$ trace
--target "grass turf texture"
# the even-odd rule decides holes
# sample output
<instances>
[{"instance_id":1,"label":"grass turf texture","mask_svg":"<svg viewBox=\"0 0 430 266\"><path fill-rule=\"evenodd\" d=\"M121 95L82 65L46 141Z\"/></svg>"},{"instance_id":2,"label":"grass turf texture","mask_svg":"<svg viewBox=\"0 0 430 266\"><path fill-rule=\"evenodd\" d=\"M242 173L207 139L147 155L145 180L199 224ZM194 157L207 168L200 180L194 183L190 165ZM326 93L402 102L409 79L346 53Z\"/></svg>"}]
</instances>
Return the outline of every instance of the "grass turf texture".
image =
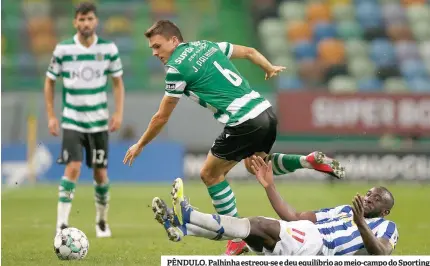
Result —
<instances>
[{"instance_id":1,"label":"grass turf texture","mask_svg":"<svg viewBox=\"0 0 430 266\"><path fill-rule=\"evenodd\" d=\"M112 184L111 189L111 202L109 220L113 235L112 239L95 239L95 223L94 190L92 186L78 184L71 213L70 224L84 231L89 238L90 246L88 256L82 261L66 262L58 260L53 250L53 241L56 221L57 185L40 185L33 187L26 187L2 193L2 264L7 265L68 265L72 263L82 265L160 265L160 255L217 255L224 252L226 242L218 242L189 237L178 243L170 242L161 226L154 219L150 206L153 196L160 196L170 204L170 192L171 188L170 184L146 185L142 184L128 185ZM427 208L430 191L430 186L424 186L399 184L386 186L393 192L396 202L395 206L389 218L397 223L400 237L394 255L417 255L430 254L430 213L423 211ZM278 184L279 191L298 210L310 210L350 203L356 192L364 194L371 185L294 183ZM262 216L277 217L272 209L263 189L257 183L231 183L237 198L239 214L243 216ZM202 211L214 213L210 199L203 184L196 182L185 182L185 193L191 198L191 203Z\"/></svg>"}]
</instances>

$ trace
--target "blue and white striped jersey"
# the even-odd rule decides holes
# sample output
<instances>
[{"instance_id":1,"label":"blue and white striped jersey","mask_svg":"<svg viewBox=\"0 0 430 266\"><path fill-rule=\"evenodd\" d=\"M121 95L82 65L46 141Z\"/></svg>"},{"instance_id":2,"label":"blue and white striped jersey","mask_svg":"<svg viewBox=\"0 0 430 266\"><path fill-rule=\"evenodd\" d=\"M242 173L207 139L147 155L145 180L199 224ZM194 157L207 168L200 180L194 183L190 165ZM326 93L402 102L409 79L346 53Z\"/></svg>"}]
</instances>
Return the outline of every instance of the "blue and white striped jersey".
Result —
<instances>
[{"instance_id":1,"label":"blue and white striped jersey","mask_svg":"<svg viewBox=\"0 0 430 266\"><path fill-rule=\"evenodd\" d=\"M317 220L316 224L320 233L323 238L323 255L351 255L358 254L363 255L367 253L364 246L359 230L353 221L353 214L351 206L347 205L343 205L333 208L322 209L315 212ZM378 238L387 238L394 248L396 246L398 239L398 233L397 228L394 222L381 218L365 219L369 227Z\"/></svg>"}]
</instances>

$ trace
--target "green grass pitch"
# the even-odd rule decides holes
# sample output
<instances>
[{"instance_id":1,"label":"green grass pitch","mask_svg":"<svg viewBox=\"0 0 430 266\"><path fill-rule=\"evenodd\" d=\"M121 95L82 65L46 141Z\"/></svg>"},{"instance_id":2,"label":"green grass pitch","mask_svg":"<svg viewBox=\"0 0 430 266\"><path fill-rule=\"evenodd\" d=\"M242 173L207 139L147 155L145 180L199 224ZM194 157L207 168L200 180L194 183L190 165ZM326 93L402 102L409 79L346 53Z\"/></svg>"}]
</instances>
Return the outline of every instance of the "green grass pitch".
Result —
<instances>
[{"instance_id":1,"label":"green grass pitch","mask_svg":"<svg viewBox=\"0 0 430 266\"><path fill-rule=\"evenodd\" d=\"M190 237L178 243L170 242L161 226L153 218L153 214L149 206L154 196L159 196L169 201L170 184L112 184L111 189L111 202L109 220L113 235L111 239L96 239L94 226L95 212L93 192L93 186L78 184L71 213L70 224L84 231L88 236L90 243L89 253L83 261L66 262L58 260L53 250L53 241L56 219L57 185L38 185L34 187L27 187L2 192L2 264L7 265L68 265L72 263L80 265L160 265L160 255L217 255L223 253L226 242L217 242ZM394 255L421 255L430 254L430 215L428 211L430 185L419 186L415 185L399 184L387 186L395 196L396 204L389 218L397 223L399 234L399 242ZM310 210L350 203L356 192L365 193L372 185L295 183L278 184L278 189L287 200L299 210ZM260 215L276 217L267 199L264 191L257 183L251 182L242 183L236 182L231 184L237 198L239 214L243 216L253 216ZM205 187L202 183L185 181L185 191L192 203L202 211L213 213L213 208Z\"/></svg>"}]
</instances>

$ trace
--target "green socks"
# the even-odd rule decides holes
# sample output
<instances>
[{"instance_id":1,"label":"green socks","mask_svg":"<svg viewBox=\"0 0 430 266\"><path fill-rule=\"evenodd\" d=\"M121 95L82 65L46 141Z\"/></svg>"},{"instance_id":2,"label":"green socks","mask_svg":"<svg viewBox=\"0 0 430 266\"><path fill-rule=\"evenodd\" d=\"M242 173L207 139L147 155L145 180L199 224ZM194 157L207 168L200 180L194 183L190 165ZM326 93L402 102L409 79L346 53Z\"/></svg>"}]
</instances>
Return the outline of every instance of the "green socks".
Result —
<instances>
[{"instance_id":1,"label":"green socks","mask_svg":"<svg viewBox=\"0 0 430 266\"><path fill-rule=\"evenodd\" d=\"M208 188L208 192L212 199L213 206L215 207L217 213L221 215L231 216L238 217L238 214L236 206L236 199L234 194L230 187L230 186L227 180L225 180L217 184L209 187Z\"/></svg>"},{"instance_id":2,"label":"green socks","mask_svg":"<svg viewBox=\"0 0 430 266\"><path fill-rule=\"evenodd\" d=\"M111 184L108 183L104 184L95 184L94 189L95 187L95 192L96 218L96 222L99 222L100 220L107 221L107 214L109 206L109 201L110 197L109 192L110 185Z\"/></svg>"},{"instance_id":3,"label":"green socks","mask_svg":"<svg viewBox=\"0 0 430 266\"><path fill-rule=\"evenodd\" d=\"M278 153L274 153L270 155L269 156L269 160L273 161L272 162L273 172L275 175L281 175L286 174L292 172L296 171L295 170L304 168L301 162L301 159L302 155L284 154Z\"/></svg>"},{"instance_id":4,"label":"green socks","mask_svg":"<svg viewBox=\"0 0 430 266\"><path fill-rule=\"evenodd\" d=\"M68 220L72 205L72 200L74 196L75 188L76 185L75 182L69 180L67 177L63 176L59 188L59 196L57 208L57 227L59 227L64 224L64 225L68 225Z\"/></svg>"}]
</instances>

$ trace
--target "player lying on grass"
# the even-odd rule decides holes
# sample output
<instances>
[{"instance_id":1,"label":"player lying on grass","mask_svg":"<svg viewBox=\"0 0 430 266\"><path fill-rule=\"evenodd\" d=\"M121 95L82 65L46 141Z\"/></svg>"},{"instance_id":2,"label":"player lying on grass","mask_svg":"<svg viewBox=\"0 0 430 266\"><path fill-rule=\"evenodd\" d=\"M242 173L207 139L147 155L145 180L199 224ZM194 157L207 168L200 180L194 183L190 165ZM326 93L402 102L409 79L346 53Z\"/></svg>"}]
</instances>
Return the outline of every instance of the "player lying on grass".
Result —
<instances>
[{"instance_id":1,"label":"player lying on grass","mask_svg":"<svg viewBox=\"0 0 430 266\"><path fill-rule=\"evenodd\" d=\"M254 48L223 42L212 42L204 40L191 42L185 42L179 28L169 20L160 20L148 29L145 34L149 41L149 45L154 56L158 58L165 66L166 73L165 82L165 95L162 100L158 111L152 118L147 129L137 143L130 147L124 158L124 163L131 165L135 159L150 142L157 136L168 121L180 98L184 95L213 113L214 118L225 126L223 131L214 142L208 154L200 173L201 178L207 187L215 209L218 214L233 216L239 216L236 206L236 198L225 176L238 162L245 160L246 169L251 170L248 158L254 154L264 158L273 158L275 174L281 175L302 168L308 168L327 173L339 178L344 178L345 170L337 161L326 157L320 152L314 152L306 156L289 154L271 153L272 147L276 139L277 129L277 119L269 101L253 89L245 77L240 74L231 59L245 59L260 67L264 71L266 80L276 76L286 68L272 65L263 55ZM243 241L228 241L226 254L233 255L241 252L246 245Z\"/></svg>"},{"instance_id":2,"label":"player lying on grass","mask_svg":"<svg viewBox=\"0 0 430 266\"><path fill-rule=\"evenodd\" d=\"M225 240L237 238L243 239L253 251L269 255L349 255L356 254L387 255L391 254L398 240L398 232L394 222L384 219L385 216L389 214L394 202L393 196L386 188L380 187L371 188L364 197L357 194L353 199L352 205L343 205L333 208L322 209L318 211L298 212L287 203L282 200L274 185L271 162L267 164L260 157L252 159L252 166L259 181L264 187L273 207L282 220L263 217L239 218L213 214L207 214L196 211L187 201L184 197L183 181L179 178L175 180L173 192L172 192L174 208L170 210L161 199L157 197L153 199L152 205L156 220L163 224L170 240L177 242L185 236L194 236L207 238L213 240Z\"/></svg>"}]
</instances>

